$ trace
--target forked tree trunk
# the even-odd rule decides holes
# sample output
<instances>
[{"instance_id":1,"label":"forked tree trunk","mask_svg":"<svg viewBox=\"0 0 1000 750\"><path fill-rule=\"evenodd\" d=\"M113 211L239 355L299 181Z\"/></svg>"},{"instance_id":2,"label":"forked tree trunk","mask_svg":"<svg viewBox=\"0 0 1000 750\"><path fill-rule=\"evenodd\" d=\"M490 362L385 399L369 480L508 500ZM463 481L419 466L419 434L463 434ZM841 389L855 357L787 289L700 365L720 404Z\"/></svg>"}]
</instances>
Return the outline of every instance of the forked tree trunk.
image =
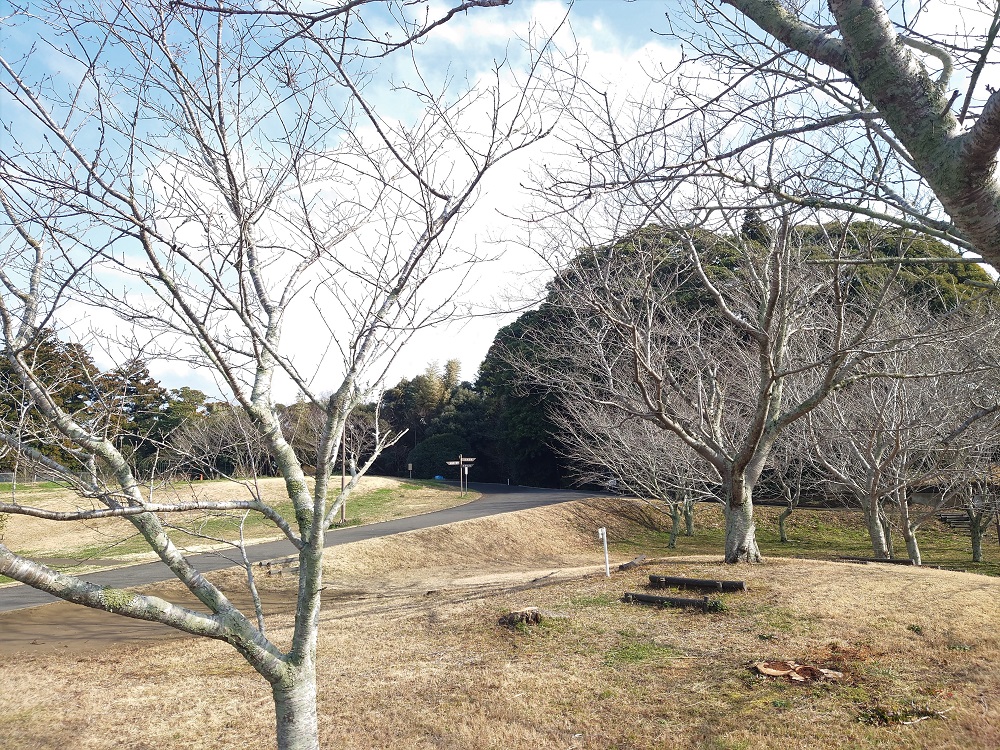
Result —
<instances>
[{"instance_id":1,"label":"forked tree trunk","mask_svg":"<svg viewBox=\"0 0 1000 750\"><path fill-rule=\"evenodd\" d=\"M753 517L752 491L747 485L740 488L735 487L729 491L727 503L725 507L726 523L725 563L738 563L743 562L756 563L762 560L755 536L755 525Z\"/></svg>"},{"instance_id":2,"label":"forked tree trunk","mask_svg":"<svg viewBox=\"0 0 1000 750\"><path fill-rule=\"evenodd\" d=\"M972 562L981 563L983 559L982 544L983 537L987 527L989 519L983 514L976 512L974 508L970 507L966 507L966 512L970 522L970 530L972 550Z\"/></svg>"},{"instance_id":3,"label":"forked tree trunk","mask_svg":"<svg viewBox=\"0 0 1000 750\"><path fill-rule=\"evenodd\" d=\"M671 505L671 526L668 543L668 549L676 549L677 539L679 534L681 521L681 504L674 501Z\"/></svg>"},{"instance_id":4,"label":"forked tree trunk","mask_svg":"<svg viewBox=\"0 0 1000 750\"><path fill-rule=\"evenodd\" d=\"M877 502L867 499L862 501L862 508L875 559L889 559L890 557L885 530Z\"/></svg>"},{"instance_id":5,"label":"forked tree trunk","mask_svg":"<svg viewBox=\"0 0 1000 750\"><path fill-rule=\"evenodd\" d=\"M901 529L906 545L909 558L915 565L921 565L921 557L916 532L914 528L910 517L908 500L904 497L898 500L898 506L900 511Z\"/></svg>"},{"instance_id":6,"label":"forked tree trunk","mask_svg":"<svg viewBox=\"0 0 1000 750\"><path fill-rule=\"evenodd\" d=\"M779 516L778 520L779 526L779 537L781 543L788 543L788 541L786 526L786 521L793 511L793 506L792 502L788 502L787 506L783 510Z\"/></svg>"},{"instance_id":7,"label":"forked tree trunk","mask_svg":"<svg viewBox=\"0 0 1000 750\"><path fill-rule=\"evenodd\" d=\"M318 730L316 677L314 663L309 664L290 671L285 679L272 685L276 716L277 743L279 750L320 750Z\"/></svg>"},{"instance_id":8,"label":"forked tree trunk","mask_svg":"<svg viewBox=\"0 0 1000 750\"><path fill-rule=\"evenodd\" d=\"M876 514L882 529L882 533L884 540L887 559L893 559L894 557L891 522L887 514L882 511L880 507L876 506Z\"/></svg>"}]
</instances>

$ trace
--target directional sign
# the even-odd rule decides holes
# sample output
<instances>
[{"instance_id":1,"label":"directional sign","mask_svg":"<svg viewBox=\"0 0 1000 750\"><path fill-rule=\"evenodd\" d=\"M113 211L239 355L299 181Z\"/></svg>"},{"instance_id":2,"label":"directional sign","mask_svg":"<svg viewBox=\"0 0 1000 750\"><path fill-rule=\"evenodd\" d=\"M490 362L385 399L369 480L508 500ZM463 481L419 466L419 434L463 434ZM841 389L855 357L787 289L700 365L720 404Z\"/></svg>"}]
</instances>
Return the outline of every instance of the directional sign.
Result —
<instances>
[{"instance_id":1,"label":"directional sign","mask_svg":"<svg viewBox=\"0 0 1000 750\"><path fill-rule=\"evenodd\" d=\"M460 465L460 461L446 461L446 464L449 465L456 466Z\"/></svg>"}]
</instances>

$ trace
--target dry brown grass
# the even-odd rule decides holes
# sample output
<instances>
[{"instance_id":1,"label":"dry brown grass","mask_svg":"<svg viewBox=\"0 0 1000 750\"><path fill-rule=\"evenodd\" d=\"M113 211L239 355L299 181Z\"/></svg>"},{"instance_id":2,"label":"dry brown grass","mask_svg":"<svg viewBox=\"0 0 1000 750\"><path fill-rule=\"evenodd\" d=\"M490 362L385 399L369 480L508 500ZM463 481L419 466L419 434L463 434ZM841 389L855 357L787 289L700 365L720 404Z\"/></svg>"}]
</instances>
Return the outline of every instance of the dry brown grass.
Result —
<instances>
[{"instance_id":1,"label":"dry brown grass","mask_svg":"<svg viewBox=\"0 0 1000 750\"><path fill-rule=\"evenodd\" d=\"M320 707L324 748L484 749L531 746L545 748L995 748L1000 746L1000 579L945 571L778 559L751 568L722 566L709 557L674 559L605 579L591 525L601 514L574 506L557 506L335 548L328 562L329 589L321 628ZM150 748L273 747L272 712L268 688L224 645L188 639L149 645L37 648L2 656L0 746L3 750ZM637 590L651 570L696 576L745 578L750 592L725 596L726 611L708 615L620 604L623 590ZM794 685L753 676L748 665L765 659L792 659L846 671L841 683ZM496 626L498 615L530 604L571 615L515 633ZM873 726L861 721L916 706L942 715L910 725ZM289 580L265 580L268 598L278 602L291 591ZM288 627L287 615L276 615L272 628ZM0 617L0 635L15 621L7 615Z\"/></svg>"},{"instance_id":2,"label":"dry brown grass","mask_svg":"<svg viewBox=\"0 0 1000 750\"><path fill-rule=\"evenodd\" d=\"M125 520L111 519L89 522L54 522L26 516L10 515L3 533L4 544L11 549L34 558L49 557L104 563L114 560L132 562L153 556L136 536L135 528ZM353 496L369 496L380 490L390 490L393 494L391 503L368 503L357 522L372 523L451 507L474 499L475 495L462 498L454 488L426 487L391 478L363 476ZM184 483L156 489L153 500L164 503L189 500L214 501L249 499L251 490L268 503L278 506L288 502L283 480L279 478L263 478L246 484L222 481ZM31 489L21 499L22 503L53 510L71 510L81 507L79 498L69 490ZM247 538L261 541L280 538L282 533L271 524L254 517L256 523L248 528ZM187 550L196 551L210 549L217 545L179 533L179 541ZM193 525L206 516L200 513L170 514L169 522L179 525ZM349 512L355 507L349 500ZM338 479L333 483L339 491Z\"/></svg>"}]
</instances>

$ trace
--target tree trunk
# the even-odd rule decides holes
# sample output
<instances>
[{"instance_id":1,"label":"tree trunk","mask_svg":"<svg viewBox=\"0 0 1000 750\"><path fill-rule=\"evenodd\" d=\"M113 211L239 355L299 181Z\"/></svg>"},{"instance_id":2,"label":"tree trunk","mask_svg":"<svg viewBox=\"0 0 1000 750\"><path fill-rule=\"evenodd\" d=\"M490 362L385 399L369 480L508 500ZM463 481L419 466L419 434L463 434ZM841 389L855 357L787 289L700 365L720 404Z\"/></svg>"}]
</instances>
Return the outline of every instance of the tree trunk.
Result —
<instances>
[{"instance_id":1,"label":"tree trunk","mask_svg":"<svg viewBox=\"0 0 1000 750\"><path fill-rule=\"evenodd\" d=\"M793 512L793 506L791 501L778 517L780 541L782 543L788 543L788 540L785 523L787 519Z\"/></svg>"},{"instance_id":2,"label":"tree trunk","mask_svg":"<svg viewBox=\"0 0 1000 750\"><path fill-rule=\"evenodd\" d=\"M863 501L862 504L866 526L869 534L875 559L890 559L890 557L885 530L877 503L867 502Z\"/></svg>"},{"instance_id":3,"label":"tree trunk","mask_svg":"<svg viewBox=\"0 0 1000 750\"><path fill-rule=\"evenodd\" d=\"M694 537L694 501L690 496L686 496L684 502L685 535L689 537Z\"/></svg>"},{"instance_id":4,"label":"tree trunk","mask_svg":"<svg viewBox=\"0 0 1000 750\"><path fill-rule=\"evenodd\" d=\"M319 750L316 679L314 663L291 669L284 680L271 684L276 714L277 743L279 750Z\"/></svg>"},{"instance_id":5,"label":"tree trunk","mask_svg":"<svg viewBox=\"0 0 1000 750\"><path fill-rule=\"evenodd\" d=\"M753 518L752 489L746 485L730 489L726 512L725 563L753 562L760 562L762 558L755 537L755 526Z\"/></svg>"},{"instance_id":6,"label":"tree trunk","mask_svg":"<svg viewBox=\"0 0 1000 750\"><path fill-rule=\"evenodd\" d=\"M970 530L972 549L972 561L978 563L983 562L982 541L988 523L984 523L984 519L982 515L967 507L966 510L970 523Z\"/></svg>"},{"instance_id":7,"label":"tree trunk","mask_svg":"<svg viewBox=\"0 0 1000 750\"><path fill-rule=\"evenodd\" d=\"M893 548L891 522L888 516L882 511L881 507L877 507L877 517L882 530L882 535L884 540L886 557L884 559L894 559Z\"/></svg>"},{"instance_id":8,"label":"tree trunk","mask_svg":"<svg viewBox=\"0 0 1000 750\"><path fill-rule=\"evenodd\" d=\"M681 508L678 502L671 503L671 526L668 544L668 549L675 549L680 528L681 518Z\"/></svg>"},{"instance_id":9,"label":"tree trunk","mask_svg":"<svg viewBox=\"0 0 1000 750\"><path fill-rule=\"evenodd\" d=\"M908 502L907 498L899 498L898 503L900 512L901 530L906 544L908 556L914 565L921 565L921 559L917 537L910 518Z\"/></svg>"}]
</instances>

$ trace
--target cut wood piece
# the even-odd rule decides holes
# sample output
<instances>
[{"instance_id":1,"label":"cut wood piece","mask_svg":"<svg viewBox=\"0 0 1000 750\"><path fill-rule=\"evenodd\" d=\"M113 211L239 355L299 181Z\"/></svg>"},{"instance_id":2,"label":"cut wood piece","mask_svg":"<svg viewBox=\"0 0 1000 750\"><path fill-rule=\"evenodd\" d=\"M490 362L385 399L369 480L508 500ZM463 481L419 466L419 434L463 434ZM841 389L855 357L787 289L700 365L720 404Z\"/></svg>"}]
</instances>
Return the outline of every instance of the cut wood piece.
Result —
<instances>
[{"instance_id":1,"label":"cut wood piece","mask_svg":"<svg viewBox=\"0 0 1000 750\"><path fill-rule=\"evenodd\" d=\"M623 571L631 569L639 566L642 562L646 560L646 555L642 554L630 561L623 563L618 566L618 571Z\"/></svg>"},{"instance_id":2,"label":"cut wood piece","mask_svg":"<svg viewBox=\"0 0 1000 750\"><path fill-rule=\"evenodd\" d=\"M630 603L639 603L670 607L685 608L695 608L700 609L704 612L719 611L723 608L720 600L711 600L706 596L700 599L663 596L626 592L623 596L623 601Z\"/></svg>"},{"instance_id":3,"label":"cut wood piece","mask_svg":"<svg viewBox=\"0 0 1000 750\"><path fill-rule=\"evenodd\" d=\"M684 589L693 589L710 591L737 592L747 591L747 587L745 581L734 581L703 579L657 575L649 575L651 588L663 588L672 587Z\"/></svg>"},{"instance_id":4,"label":"cut wood piece","mask_svg":"<svg viewBox=\"0 0 1000 750\"><path fill-rule=\"evenodd\" d=\"M527 607L522 610L511 612L503 616L498 619L498 624L509 629L514 630L519 626L536 625L547 619L568 619L570 615L541 609L537 607Z\"/></svg>"},{"instance_id":5,"label":"cut wood piece","mask_svg":"<svg viewBox=\"0 0 1000 750\"><path fill-rule=\"evenodd\" d=\"M774 677L784 677L794 682L811 682L825 680L838 680L844 677L843 672L798 663L794 661L771 661L761 662L753 665L757 672L765 676Z\"/></svg>"},{"instance_id":6,"label":"cut wood piece","mask_svg":"<svg viewBox=\"0 0 1000 750\"><path fill-rule=\"evenodd\" d=\"M878 563L885 564L908 565L910 566L915 564L912 560L905 558L885 559L851 556L839 556L839 559L844 561L860 563Z\"/></svg>"}]
</instances>

